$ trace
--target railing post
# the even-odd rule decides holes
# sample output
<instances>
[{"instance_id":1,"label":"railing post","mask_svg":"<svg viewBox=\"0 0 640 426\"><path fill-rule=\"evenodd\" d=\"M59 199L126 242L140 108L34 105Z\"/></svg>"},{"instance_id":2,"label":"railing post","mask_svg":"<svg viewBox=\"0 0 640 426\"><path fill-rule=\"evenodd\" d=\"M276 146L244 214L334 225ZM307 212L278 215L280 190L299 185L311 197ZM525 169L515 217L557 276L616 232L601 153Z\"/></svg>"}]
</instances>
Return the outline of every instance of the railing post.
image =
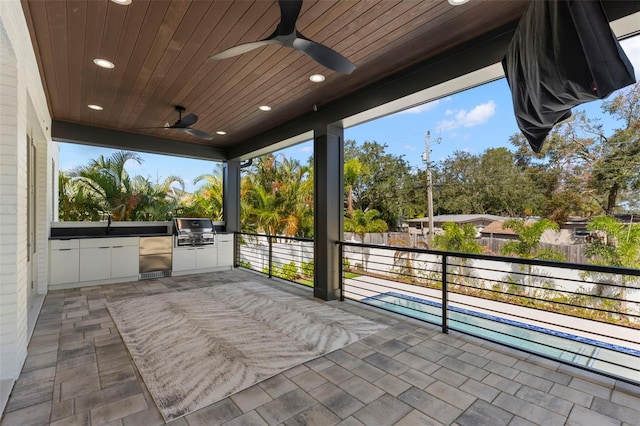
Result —
<instances>
[{"instance_id":1,"label":"railing post","mask_svg":"<svg viewBox=\"0 0 640 426\"><path fill-rule=\"evenodd\" d=\"M448 334L448 288L447 265L447 256L443 254L442 257L442 332Z\"/></svg>"},{"instance_id":2,"label":"railing post","mask_svg":"<svg viewBox=\"0 0 640 426\"><path fill-rule=\"evenodd\" d=\"M271 235L267 235L268 241L268 248L269 252L268 257L268 277L272 279L272 268L273 262L272 255L273 257L272 250L272 239Z\"/></svg>"},{"instance_id":3,"label":"railing post","mask_svg":"<svg viewBox=\"0 0 640 426\"><path fill-rule=\"evenodd\" d=\"M240 255L240 250L239 245L240 247L239 239L240 241L240 236L238 232L234 232L234 246L233 261L233 265L236 269L239 265Z\"/></svg>"},{"instance_id":4,"label":"railing post","mask_svg":"<svg viewBox=\"0 0 640 426\"><path fill-rule=\"evenodd\" d=\"M344 247L342 243L338 241L339 249L339 262L338 266L339 270L339 283L340 301L344 301L344 279L343 266L344 268L343 262L344 256L343 251L344 253Z\"/></svg>"}]
</instances>

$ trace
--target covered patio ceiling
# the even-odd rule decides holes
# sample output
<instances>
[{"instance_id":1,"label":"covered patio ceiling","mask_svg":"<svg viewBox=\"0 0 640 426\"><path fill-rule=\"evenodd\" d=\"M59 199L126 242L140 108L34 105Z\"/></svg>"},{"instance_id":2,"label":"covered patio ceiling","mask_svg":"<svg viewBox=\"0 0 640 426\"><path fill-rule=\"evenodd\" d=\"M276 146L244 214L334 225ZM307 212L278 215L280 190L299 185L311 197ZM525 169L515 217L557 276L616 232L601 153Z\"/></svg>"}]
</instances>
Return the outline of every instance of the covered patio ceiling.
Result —
<instances>
[{"instance_id":1,"label":"covered patio ceiling","mask_svg":"<svg viewBox=\"0 0 640 426\"><path fill-rule=\"evenodd\" d=\"M240 158L328 123L338 122L381 105L499 62L528 1L473 0L460 6L453 6L446 0L415 1L401 0L323 1L305 0L296 26L305 36L340 52L358 67L350 76L324 68L297 50L270 45L227 60L213 61L209 56L235 45L268 37L279 22L280 13L277 1L237 1L133 0L130 5L120 5L108 0L22 0L53 120L52 139L117 148L219 160ZM215 136L206 141L176 130L167 130L162 127L178 120L174 105L182 105L200 118L192 127ZM640 11L640 1L604 1L610 21ZM98 68L92 61L99 57L115 63L115 69ZM312 83L308 77L316 72L327 77L323 83ZM90 110L88 104L102 105L103 111ZM258 109L260 104L273 107L268 113Z\"/></svg>"}]
</instances>

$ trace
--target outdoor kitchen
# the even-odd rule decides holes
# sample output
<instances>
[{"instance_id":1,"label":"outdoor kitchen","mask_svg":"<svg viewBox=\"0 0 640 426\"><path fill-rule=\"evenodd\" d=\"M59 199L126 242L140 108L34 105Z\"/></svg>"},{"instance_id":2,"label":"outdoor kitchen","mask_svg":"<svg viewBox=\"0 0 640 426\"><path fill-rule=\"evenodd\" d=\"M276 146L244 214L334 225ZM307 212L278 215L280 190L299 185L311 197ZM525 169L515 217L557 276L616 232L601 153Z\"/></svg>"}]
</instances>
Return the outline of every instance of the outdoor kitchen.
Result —
<instances>
[{"instance_id":1,"label":"outdoor kitchen","mask_svg":"<svg viewBox=\"0 0 640 426\"><path fill-rule=\"evenodd\" d=\"M109 220L102 222L52 222L49 240L49 289L63 289L198 273L230 270L233 265L234 242L232 233L227 233L224 222L214 222L208 218L176 218L172 221L152 222L113 222Z\"/></svg>"}]
</instances>

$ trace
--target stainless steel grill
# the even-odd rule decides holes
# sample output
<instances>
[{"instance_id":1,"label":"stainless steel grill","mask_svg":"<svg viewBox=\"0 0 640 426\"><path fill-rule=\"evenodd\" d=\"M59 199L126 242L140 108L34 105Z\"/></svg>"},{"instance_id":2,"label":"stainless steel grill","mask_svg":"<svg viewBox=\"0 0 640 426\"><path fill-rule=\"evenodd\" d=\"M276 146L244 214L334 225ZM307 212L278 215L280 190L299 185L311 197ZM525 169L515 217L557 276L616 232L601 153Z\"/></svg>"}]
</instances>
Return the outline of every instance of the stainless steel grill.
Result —
<instances>
[{"instance_id":1,"label":"stainless steel grill","mask_svg":"<svg viewBox=\"0 0 640 426\"><path fill-rule=\"evenodd\" d=\"M212 220L208 218L174 218L174 247L209 245L215 244L215 229Z\"/></svg>"}]
</instances>

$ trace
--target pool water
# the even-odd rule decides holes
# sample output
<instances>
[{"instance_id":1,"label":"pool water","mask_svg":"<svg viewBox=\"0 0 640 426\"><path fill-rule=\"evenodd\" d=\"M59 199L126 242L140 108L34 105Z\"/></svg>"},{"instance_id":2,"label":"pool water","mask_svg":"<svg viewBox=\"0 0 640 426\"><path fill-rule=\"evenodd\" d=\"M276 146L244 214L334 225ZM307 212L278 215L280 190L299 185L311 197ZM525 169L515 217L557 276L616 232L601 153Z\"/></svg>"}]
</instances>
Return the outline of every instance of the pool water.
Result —
<instances>
[{"instance_id":1,"label":"pool water","mask_svg":"<svg viewBox=\"0 0 640 426\"><path fill-rule=\"evenodd\" d=\"M640 383L640 351L634 349L608 343L495 316L456 307L450 305L448 313L449 327L453 330L457 330L542 355L635 381ZM363 302L411 317L441 325L442 305L436 302L394 292L388 292L364 299Z\"/></svg>"}]
</instances>

